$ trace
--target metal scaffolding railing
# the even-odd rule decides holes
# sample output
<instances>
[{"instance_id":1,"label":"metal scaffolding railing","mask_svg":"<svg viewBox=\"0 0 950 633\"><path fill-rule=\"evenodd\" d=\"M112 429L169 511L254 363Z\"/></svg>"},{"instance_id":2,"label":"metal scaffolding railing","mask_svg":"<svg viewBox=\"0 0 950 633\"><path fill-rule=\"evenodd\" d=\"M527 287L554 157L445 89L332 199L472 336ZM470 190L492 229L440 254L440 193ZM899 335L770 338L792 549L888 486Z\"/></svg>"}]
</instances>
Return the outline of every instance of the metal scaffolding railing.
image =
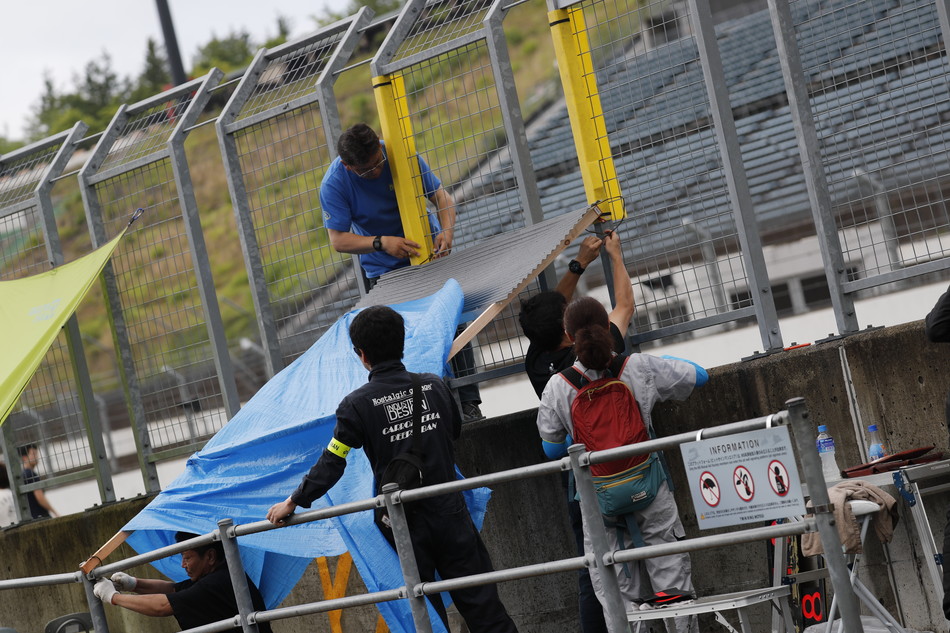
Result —
<instances>
[{"instance_id":1,"label":"metal scaffolding railing","mask_svg":"<svg viewBox=\"0 0 950 633\"><path fill-rule=\"evenodd\" d=\"M250 359L264 363L263 380L295 359L362 296L358 264L328 246L318 189L341 129L334 81L369 58L376 81L364 86L364 105L375 92L385 142L404 169L400 192L410 234L430 241L425 199L411 170L424 157L458 205L454 249L475 249L487 239L599 201L620 233L638 304L628 342L644 346L753 323L767 352L783 348L779 317L831 304L840 336L857 332L862 324L854 299L948 273L950 96L944 34L950 29L947 0L907 0L885 4L837 0L769 0L768 9L721 21L699 0L564 0L511 2L412 0L403 7L378 51L367 33L379 27L366 10L282 46L260 51L244 76L222 83L218 72L119 110L106 132L82 139L84 125L0 157L0 278L13 279L62 262L52 190L78 173L92 245L102 244L136 207L147 212L108 266L103 285L111 323L86 339L94 347L113 347L147 491L158 490L155 462L193 451L239 409L238 393L227 347L252 338L239 378L248 394L260 383ZM6 428L6 463L20 492L96 475L102 501L112 500L97 417L119 409L120 395L97 393L80 340L81 320L73 319L28 387ZM215 291L225 284L241 287L242 280L220 279L208 254L182 144L188 132L215 122L238 232L253 307L241 316L257 330L226 334ZM547 97L543 111L526 124L514 76L519 57L506 27L515 11L532 16L554 38L563 93ZM474 339L475 363L455 379L457 387L519 372L525 350L514 303ZM32 442L41 445L43 484L17 482L15 450ZM576 246L525 293L551 286ZM80 169L67 172L66 158L95 140ZM209 96L218 90L230 100L216 118ZM72 233L69 249L86 250L86 236ZM592 285L610 273L595 267L583 280ZM787 253L798 253L794 270Z\"/></svg>"},{"instance_id":2,"label":"metal scaffolding railing","mask_svg":"<svg viewBox=\"0 0 950 633\"><path fill-rule=\"evenodd\" d=\"M432 633L425 596L451 590L577 570L585 567L598 570L604 580L605 617L618 630L626 630L627 615L613 566L677 552L690 552L727 545L818 532L825 554L825 560L846 631L862 632L858 601L853 589L822 472L804 399L788 400L786 410L766 416L706 428L701 432L704 439L727 438L743 432L789 426L801 461L801 469L816 511L803 521L734 530L714 535L690 538L671 544L655 545L612 551L609 546L590 469L592 465L679 446L697 439L695 433L686 433L609 450L587 453L581 445L572 446L567 457L554 461L401 492L395 484L386 485L381 495L298 514L287 520L286 527L358 512L370 512L384 504L391 519L394 539L403 572L404 585L370 593L254 612L238 545L241 537L279 528L266 521L235 526L228 518L219 520L217 530L186 541L95 568L86 576L81 572L0 581L0 590L36 587L53 584L83 583L96 632L109 633L103 605L91 590L97 579L216 541L223 544L239 611L234 617L187 630L191 633L210 633L238 627L253 633L258 622L269 622L323 612L395 600L408 600L417 632ZM542 562L471 576L422 582L414 564L404 564L415 559L404 504L444 494L553 474L568 470L573 471L592 548L586 555Z\"/></svg>"}]
</instances>

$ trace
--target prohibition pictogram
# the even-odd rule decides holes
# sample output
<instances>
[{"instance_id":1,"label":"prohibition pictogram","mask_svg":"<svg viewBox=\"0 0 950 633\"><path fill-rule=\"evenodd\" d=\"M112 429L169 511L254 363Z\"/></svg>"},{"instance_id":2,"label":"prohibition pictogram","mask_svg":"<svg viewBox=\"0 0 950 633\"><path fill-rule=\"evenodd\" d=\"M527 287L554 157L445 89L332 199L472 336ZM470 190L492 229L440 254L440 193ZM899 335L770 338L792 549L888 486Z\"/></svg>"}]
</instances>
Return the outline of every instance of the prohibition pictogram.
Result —
<instances>
[{"instance_id":1,"label":"prohibition pictogram","mask_svg":"<svg viewBox=\"0 0 950 633\"><path fill-rule=\"evenodd\" d=\"M780 460L774 460L769 463L768 470L768 479L771 487L778 496L786 496L789 491L789 479L788 470Z\"/></svg>"},{"instance_id":2,"label":"prohibition pictogram","mask_svg":"<svg viewBox=\"0 0 950 633\"><path fill-rule=\"evenodd\" d=\"M705 470L700 477L700 489L704 500L709 506L714 507L719 504L721 497L721 490L715 475Z\"/></svg>"},{"instance_id":3,"label":"prohibition pictogram","mask_svg":"<svg viewBox=\"0 0 950 633\"><path fill-rule=\"evenodd\" d=\"M735 470L733 476L733 483L738 494L741 499L746 502L751 501L754 496L755 486L751 473L745 466L738 466Z\"/></svg>"}]
</instances>

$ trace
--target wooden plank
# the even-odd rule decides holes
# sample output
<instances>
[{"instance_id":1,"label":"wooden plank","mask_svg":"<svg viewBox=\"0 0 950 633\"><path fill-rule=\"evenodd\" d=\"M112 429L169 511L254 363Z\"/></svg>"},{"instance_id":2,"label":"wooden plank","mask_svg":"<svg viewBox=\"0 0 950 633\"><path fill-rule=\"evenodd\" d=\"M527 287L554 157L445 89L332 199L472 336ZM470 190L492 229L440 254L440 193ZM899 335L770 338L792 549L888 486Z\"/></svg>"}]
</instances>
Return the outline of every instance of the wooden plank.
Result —
<instances>
[{"instance_id":1,"label":"wooden plank","mask_svg":"<svg viewBox=\"0 0 950 633\"><path fill-rule=\"evenodd\" d=\"M87 574L103 563L103 559L107 557L125 541L132 532L119 531L112 537L84 562L80 565L80 569Z\"/></svg>"}]
</instances>

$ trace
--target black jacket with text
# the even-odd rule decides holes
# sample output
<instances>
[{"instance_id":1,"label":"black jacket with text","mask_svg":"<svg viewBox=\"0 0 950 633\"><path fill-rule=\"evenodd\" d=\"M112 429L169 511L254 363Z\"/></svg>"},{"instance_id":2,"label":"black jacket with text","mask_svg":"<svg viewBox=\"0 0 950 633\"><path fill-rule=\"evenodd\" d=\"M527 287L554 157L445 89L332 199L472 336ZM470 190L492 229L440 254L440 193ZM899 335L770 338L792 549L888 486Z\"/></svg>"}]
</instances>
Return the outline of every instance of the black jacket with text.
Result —
<instances>
[{"instance_id":1,"label":"black jacket with text","mask_svg":"<svg viewBox=\"0 0 950 633\"><path fill-rule=\"evenodd\" d=\"M345 397L336 410L335 440L353 449L363 448L377 481L394 456L411 449L412 421L412 393L411 378L401 361L387 361L375 365L370 372L368 382ZM461 429L461 415L450 391L440 377L427 373L421 375L421 432L419 440L423 459L423 486L456 480L453 441L459 437ZM309 508L312 502L326 493L342 477L347 461L326 449L290 498L300 507ZM459 492L415 502L409 509L441 512L456 512L461 508L462 498Z\"/></svg>"}]
</instances>

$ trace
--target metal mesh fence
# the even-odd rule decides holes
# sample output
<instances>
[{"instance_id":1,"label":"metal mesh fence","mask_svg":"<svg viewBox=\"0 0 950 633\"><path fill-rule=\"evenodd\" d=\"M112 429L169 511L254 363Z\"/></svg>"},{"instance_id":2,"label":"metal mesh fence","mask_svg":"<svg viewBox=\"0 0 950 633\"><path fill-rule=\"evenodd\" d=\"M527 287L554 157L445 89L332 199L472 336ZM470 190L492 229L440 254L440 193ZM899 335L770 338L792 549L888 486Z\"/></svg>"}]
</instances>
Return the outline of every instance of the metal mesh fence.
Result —
<instances>
[{"instance_id":1,"label":"metal mesh fence","mask_svg":"<svg viewBox=\"0 0 950 633\"><path fill-rule=\"evenodd\" d=\"M633 339L639 342L679 334L700 326L692 322L751 306L751 293L726 182L724 162L719 149L696 41L690 32L686 7L680 3L595 0L576 5L587 25L573 36L589 40L593 71L599 91L603 120L627 216L619 228L624 241L625 261L634 278L637 307Z\"/></svg>"},{"instance_id":2,"label":"metal mesh fence","mask_svg":"<svg viewBox=\"0 0 950 633\"><path fill-rule=\"evenodd\" d=\"M509 135L510 115L503 106L500 82L512 72L510 66L493 61L484 23L494 3L477 0L469 2L427 3L415 22L406 26L405 37L394 46L396 53L387 68L395 68L404 90L395 94L402 141L415 149L454 201L457 216L452 246L455 251L469 248L490 236L526 226L529 215L520 196L525 177L512 168L517 161ZM461 378L502 369L523 358L525 350L516 317L520 307L516 299L473 340L474 360L459 358L455 365L456 376ZM417 207L434 216L435 208L431 200L423 198ZM421 218L431 237L436 237L432 225L426 218ZM534 283L525 294L538 291ZM425 196L425 186L417 188Z\"/></svg>"},{"instance_id":3,"label":"metal mesh fence","mask_svg":"<svg viewBox=\"0 0 950 633\"><path fill-rule=\"evenodd\" d=\"M7 447L13 452L6 457L17 460L17 452L28 445L38 445L40 461L36 471L44 476L55 476L86 468L93 464L78 392L79 387L71 359L65 330L56 339L22 394L4 427ZM71 155L72 135L64 133L38 144L35 150L24 149L9 158L0 157L0 280L13 280L45 272L52 268L51 258L58 255L58 250L47 243L47 227L56 226L53 217L44 218L44 212L52 215L52 206L38 192L45 179L54 176L55 162L60 155Z\"/></svg>"},{"instance_id":4,"label":"metal mesh fence","mask_svg":"<svg viewBox=\"0 0 950 633\"><path fill-rule=\"evenodd\" d=\"M338 253L330 247L327 232L323 226L319 198L320 181L332 157L320 120L319 106L308 106L283 116L265 121L236 133L236 139L255 233L261 255L263 270L285 362L289 363L305 351L342 314L351 308L359 296L358 279L350 256Z\"/></svg>"},{"instance_id":5,"label":"metal mesh fence","mask_svg":"<svg viewBox=\"0 0 950 633\"><path fill-rule=\"evenodd\" d=\"M946 149L950 135L950 90L946 78L948 70L935 4L929 0L906 0L882 3L846 1L820 2L800 0L790 3L821 149L822 161L832 201L842 254L852 280L867 280L850 285L854 290L916 273L898 273L904 268L945 257L950 247L946 234L949 218L945 201L950 165Z\"/></svg>"},{"instance_id":6,"label":"metal mesh fence","mask_svg":"<svg viewBox=\"0 0 950 633\"><path fill-rule=\"evenodd\" d=\"M95 154L103 154L97 171L85 170L83 177L95 209L91 230L108 239L124 228L136 208L144 208L144 213L117 248L110 264L117 296L113 298L113 311L120 310L120 344L128 346L128 378L134 382L132 408L146 428L149 453L169 449L188 450L220 429L229 417L228 408L234 406L229 361L219 356L212 336L221 329L216 306L204 304L216 301L212 287L209 291L210 267L202 258L204 244L180 142L184 136L176 129L194 120L206 99L208 82L217 82L217 74L132 106L116 116Z\"/></svg>"},{"instance_id":7,"label":"metal mesh fence","mask_svg":"<svg viewBox=\"0 0 950 633\"><path fill-rule=\"evenodd\" d=\"M321 37L314 42L300 46L290 46L287 52L268 55L267 61L254 85L251 93L237 115L235 121L243 121L272 109L312 95L314 84L327 67L331 57L337 50L346 32L342 30Z\"/></svg>"},{"instance_id":8,"label":"metal mesh fence","mask_svg":"<svg viewBox=\"0 0 950 633\"><path fill-rule=\"evenodd\" d=\"M481 29L489 8L493 4L491 0L442 0L434 2L427 2L397 50L397 59L405 59L417 55L427 56L435 49L463 37L478 33Z\"/></svg>"},{"instance_id":9,"label":"metal mesh fence","mask_svg":"<svg viewBox=\"0 0 950 633\"><path fill-rule=\"evenodd\" d=\"M258 299L258 312L268 311L274 322L276 342L283 365L295 360L359 299L361 279L350 255L338 253L330 246L319 198L320 182L335 154L333 147L339 124L335 103L326 104L326 93L355 39L354 23L360 23L361 18L336 24L305 38L266 52L236 92L236 98L222 117L227 124L219 129L229 170L239 223L245 233L245 242L252 243L259 262L248 260L249 275L267 290Z\"/></svg>"},{"instance_id":10,"label":"metal mesh fence","mask_svg":"<svg viewBox=\"0 0 950 633\"><path fill-rule=\"evenodd\" d=\"M196 441L210 436L226 422L227 416L223 409L203 309L191 260L190 247L181 216L178 193L171 170L170 159L166 158L102 182L97 187L104 228L108 236L116 235L127 224L131 210L142 206L145 212L120 244L111 260L120 295L136 377L140 387L152 447L158 449Z\"/></svg>"}]
</instances>

